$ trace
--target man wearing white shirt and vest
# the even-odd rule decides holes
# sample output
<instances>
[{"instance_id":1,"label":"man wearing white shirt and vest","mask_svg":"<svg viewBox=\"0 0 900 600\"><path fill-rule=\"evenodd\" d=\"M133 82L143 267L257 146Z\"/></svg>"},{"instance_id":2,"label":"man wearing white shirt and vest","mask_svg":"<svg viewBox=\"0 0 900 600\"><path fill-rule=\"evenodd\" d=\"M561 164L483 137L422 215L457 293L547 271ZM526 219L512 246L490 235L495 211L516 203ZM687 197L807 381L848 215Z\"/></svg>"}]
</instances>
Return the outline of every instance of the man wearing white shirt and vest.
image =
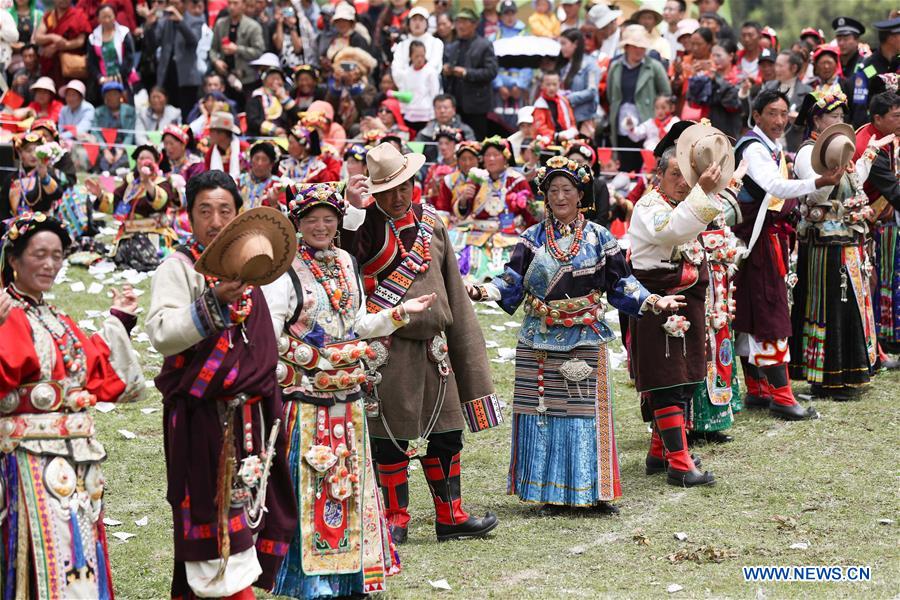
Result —
<instances>
[{"instance_id":1,"label":"man wearing white shirt and vest","mask_svg":"<svg viewBox=\"0 0 900 600\"><path fill-rule=\"evenodd\" d=\"M793 214L798 204L797 198L810 193L819 188L836 184L842 176L838 168L815 179L788 180L788 171L782 147L774 141L781 137L788 122L789 101L784 94L775 90L763 90L754 101L752 115L756 125L752 131L738 141L735 148L736 162L746 160L747 172L743 179L743 188L738 197L744 221L734 228L734 233L746 243L750 252L735 279L736 317L733 326L738 335L736 352L741 358L747 388L746 405L753 407L768 406L772 415L789 420L817 418L814 408L803 408L797 402L791 389L787 368L789 359L788 338L791 334L790 310L788 292L790 250L788 241L793 231Z\"/></svg>"}]
</instances>

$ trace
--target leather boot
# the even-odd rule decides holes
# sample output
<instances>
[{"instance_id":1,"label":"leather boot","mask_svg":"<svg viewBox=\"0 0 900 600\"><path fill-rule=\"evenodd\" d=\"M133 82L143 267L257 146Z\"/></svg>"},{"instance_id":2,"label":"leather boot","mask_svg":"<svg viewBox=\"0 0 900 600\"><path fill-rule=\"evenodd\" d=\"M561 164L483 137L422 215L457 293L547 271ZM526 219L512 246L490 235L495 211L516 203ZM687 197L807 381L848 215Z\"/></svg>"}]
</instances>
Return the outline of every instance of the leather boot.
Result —
<instances>
[{"instance_id":1,"label":"leather boot","mask_svg":"<svg viewBox=\"0 0 900 600\"><path fill-rule=\"evenodd\" d=\"M498 520L496 516L489 512L483 517L471 517L462 507L460 475L460 456L458 452L450 458L449 471L445 470L439 457L425 457L421 460L433 499L436 513L436 533L438 541L479 537L483 537L497 526Z\"/></svg>"},{"instance_id":2,"label":"leather boot","mask_svg":"<svg viewBox=\"0 0 900 600\"><path fill-rule=\"evenodd\" d=\"M748 357L740 357L747 390L743 402L746 407L753 408L768 408L771 400L771 395L761 372L760 368L750 363Z\"/></svg>"},{"instance_id":3,"label":"leather boot","mask_svg":"<svg viewBox=\"0 0 900 600\"><path fill-rule=\"evenodd\" d=\"M383 494L385 509L385 515L389 529L395 544L404 544L407 540L408 524L410 520L410 516L408 512L409 497L408 476L408 470L409 460L393 464L377 464L378 480Z\"/></svg>"},{"instance_id":4,"label":"leather boot","mask_svg":"<svg viewBox=\"0 0 900 600\"><path fill-rule=\"evenodd\" d=\"M669 406L654 410L654 419L664 446L667 463L667 484L685 487L691 487L701 485L711 485L715 483L715 479L712 473L698 471L687 449L687 444L684 414L683 410L677 406Z\"/></svg>"},{"instance_id":5,"label":"leather boot","mask_svg":"<svg viewBox=\"0 0 900 600\"><path fill-rule=\"evenodd\" d=\"M667 468L667 462L665 458L665 450L657 429L654 424L651 436L651 442L650 449L645 459L645 471L647 475L653 475L665 472ZM690 454L695 466L699 468L702 464L700 457L692 453Z\"/></svg>"},{"instance_id":6,"label":"leather boot","mask_svg":"<svg viewBox=\"0 0 900 600\"><path fill-rule=\"evenodd\" d=\"M786 364L782 364L764 367L760 369L768 382L769 389L772 395L769 407L771 415L784 419L793 421L818 418L818 414L815 409L811 407L805 408L796 401L791 388Z\"/></svg>"}]
</instances>

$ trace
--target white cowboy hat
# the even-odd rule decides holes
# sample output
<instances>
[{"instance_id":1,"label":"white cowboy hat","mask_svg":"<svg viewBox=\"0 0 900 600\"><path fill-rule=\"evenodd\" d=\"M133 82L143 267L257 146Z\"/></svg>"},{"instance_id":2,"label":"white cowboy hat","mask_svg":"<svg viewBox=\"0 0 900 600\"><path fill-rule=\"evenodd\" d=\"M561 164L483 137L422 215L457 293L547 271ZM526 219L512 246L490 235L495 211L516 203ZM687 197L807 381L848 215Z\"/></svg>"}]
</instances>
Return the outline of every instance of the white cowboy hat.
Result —
<instances>
[{"instance_id":1,"label":"white cowboy hat","mask_svg":"<svg viewBox=\"0 0 900 600\"><path fill-rule=\"evenodd\" d=\"M719 130L708 125L698 123L689 127L682 132L678 139L676 146L676 157L679 168L687 183L692 187L697 184L700 176L707 168L714 164L719 164L721 168L721 176L716 187L711 193L717 193L726 188L732 177L735 168L733 147L727 136Z\"/></svg>"},{"instance_id":2,"label":"white cowboy hat","mask_svg":"<svg viewBox=\"0 0 900 600\"><path fill-rule=\"evenodd\" d=\"M392 143L386 142L375 147L367 153L366 160L369 177L367 181L370 195L392 189L407 181L417 173L425 162L426 158L423 154L413 153L403 155Z\"/></svg>"}]
</instances>

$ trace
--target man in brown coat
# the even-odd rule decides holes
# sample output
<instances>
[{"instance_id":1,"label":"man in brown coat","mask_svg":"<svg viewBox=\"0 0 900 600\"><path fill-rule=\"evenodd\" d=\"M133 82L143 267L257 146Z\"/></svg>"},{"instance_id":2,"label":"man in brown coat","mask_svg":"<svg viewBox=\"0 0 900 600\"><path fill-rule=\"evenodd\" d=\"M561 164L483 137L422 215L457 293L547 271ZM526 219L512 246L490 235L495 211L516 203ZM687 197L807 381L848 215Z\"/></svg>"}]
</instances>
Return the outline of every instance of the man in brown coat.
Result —
<instances>
[{"instance_id":1,"label":"man in brown coat","mask_svg":"<svg viewBox=\"0 0 900 600\"><path fill-rule=\"evenodd\" d=\"M363 277L369 313L393 309L406 297L437 293L437 299L428 311L411 316L408 326L374 344L377 356L369 362L371 387L366 399L370 437L394 542L406 541L408 521L408 467L410 458L420 458L436 509L436 532L439 540L480 537L494 529L499 521L491 512L482 517L471 516L461 507L460 458L464 420L473 432L500 425L502 418L493 387L484 339L462 281L446 228L431 205L412 204L412 178L426 160L422 154L401 155L391 143L383 143L367 153L368 179L359 176L351 180L348 199L358 207L360 192L369 192L376 200L365 211L349 208L342 233L342 246L357 258Z\"/></svg>"}]
</instances>

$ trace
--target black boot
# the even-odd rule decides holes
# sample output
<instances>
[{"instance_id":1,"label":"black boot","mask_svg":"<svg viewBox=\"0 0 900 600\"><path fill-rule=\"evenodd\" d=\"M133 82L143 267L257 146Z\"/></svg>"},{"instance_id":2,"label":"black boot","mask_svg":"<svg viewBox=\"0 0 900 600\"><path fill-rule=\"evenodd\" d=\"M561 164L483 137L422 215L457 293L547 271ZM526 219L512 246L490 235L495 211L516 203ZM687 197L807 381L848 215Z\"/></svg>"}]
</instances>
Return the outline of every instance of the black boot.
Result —
<instances>
[{"instance_id":1,"label":"black boot","mask_svg":"<svg viewBox=\"0 0 900 600\"><path fill-rule=\"evenodd\" d=\"M666 458L668 462L667 473L667 484L685 487L690 487L702 485L712 485L716 482L713 474L708 472L700 472L696 467L687 449L687 444L683 409L676 406L669 406L654 410L654 418L666 451Z\"/></svg>"},{"instance_id":2,"label":"black boot","mask_svg":"<svg viewBox=\"0 0 900 600\"><path fill-rule=\"evenodd\" d=\"M394 544L400 545L407 541L408 525L410 518L408 511L409 496L408 491L408 468L409 460L394 464L377 464L377 468L379 484L382 490L384 500L385 516Z\"/></svg>"},{"instance_id":3,"label":"black boot","mask_svg":"<svg viewBox=\"0 0 900 600\"><path fill-rule=\"evenodd\" d=\"M425 457L421 460L433 499L436 513L436 533L438 541L482 537L494 529L498 524L497 516L489 512L483 517L472 517L462 508L460 474L460 455L457 453L450 458L449 471L445 471L440 457Z\"/></svg>"},{"instance_id":4,"label":"black boot","mask_svg":"<svg viewBox=\"0 0 900 600\"><path fill-rule=\"evenodd\" d=\"M702 432L692 430L687 433L687 438L690 446L699 442L721 444L733 441L733 436L727 435L720 431Z\"/></svg>"}]
</instances>

